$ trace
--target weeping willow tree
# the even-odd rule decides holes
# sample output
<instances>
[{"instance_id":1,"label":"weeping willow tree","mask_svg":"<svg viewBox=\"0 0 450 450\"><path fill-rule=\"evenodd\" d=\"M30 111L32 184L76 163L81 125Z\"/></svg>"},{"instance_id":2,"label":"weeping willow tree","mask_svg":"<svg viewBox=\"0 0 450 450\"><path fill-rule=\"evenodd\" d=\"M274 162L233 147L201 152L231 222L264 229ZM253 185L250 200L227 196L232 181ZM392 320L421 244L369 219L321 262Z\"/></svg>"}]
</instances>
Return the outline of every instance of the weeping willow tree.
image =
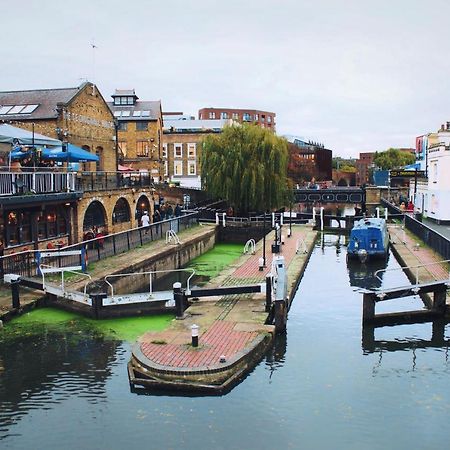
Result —
<instances>
[{"instance_id":1,"label":"weeping willow tree","mask_svg":"<svg viewBox=\"0 0 450 450\"><path fill-rule=\"evenodd\" d=\"M287 186L287 173L288 153L286 140L277 136L272 132L254 125L233 125L225 128L220 135L210 135L204 140L201 162L203 188L213 196L227 199L234 208L241 213L245 213L249 211L264 211L282 206L286 198Z\"/></svg>"}]
</instances>

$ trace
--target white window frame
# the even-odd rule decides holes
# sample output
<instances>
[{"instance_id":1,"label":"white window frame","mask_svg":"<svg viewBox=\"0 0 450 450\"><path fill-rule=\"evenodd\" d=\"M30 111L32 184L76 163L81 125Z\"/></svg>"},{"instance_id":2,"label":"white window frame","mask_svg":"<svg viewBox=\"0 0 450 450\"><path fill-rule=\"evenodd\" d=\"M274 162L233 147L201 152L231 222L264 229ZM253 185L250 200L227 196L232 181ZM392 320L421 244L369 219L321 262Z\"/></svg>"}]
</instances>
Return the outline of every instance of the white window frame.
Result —
<instances>
[{"instance_id":1,"label":"white window frame","mask_svg":"<svg viewBox=\"0 0 450 450\"><path fill-rule=\"evenodd\" d=\"M187 146L187 153L188 159L196 159L196 143L188 143ZM193 155L190 154L190 150L193 149Z\"/></svg>"},{"instance_id":2,"label":"white window frame","mask_svg":"<svg viewBox=\"0 0 450 450\"><path fill-rule=\"evenodd\" d=\"M198 175L197 174L196 166L196 162L194 161L188 161L188 170L187 175L194 176ZM193 173L191 173L191 169L192 167L194 168Z\"/></svg>"},{"instance_id":3,"label":"white window frame","mask_svg":"<svg viewBox=\"0 0 450 450\"><path fill-rule=\"evenodd\" d=\"M216 116L215 112L209 112L209 119L215 119L216 117Z\"/></svg>"},{"instance_id":4,"label":"white window frame","mask_svg":"<svg viewBox=\"0 0 450 450\"><path fill-rule=\"evenodd\" d=\"M168 166L168 161L166 161L168 160L164 161L164 176L168 176L169 175Z\"/></svg>"},{"instance_id":5,"label":"white window frame","mask_svg":"<svg viewBox=\"0 0 450 450\"><path fill-rule=\"evenodd\" d=\"M168 145L167 143L163 143L162 148L162 156L163 158L167 158L168 156Z\"/></svg>"},{"instance_id":6,"label":"white window frame","mask_svg":"<svg viewBox=\"0 0 450 450\"><path fill-rule=\"evenodd\" d=\"M177 160L178 161L174 161L174 167L173 176L175 177L182 176L183 174L183 161ZM181 168L180 169L179 173L177 173L177 168Z\"/></svg>"},{"instance_id":7,"label":"white window frame","mask_svg":"<svg viewBox=\"0 0 450 450\"><path fill-rule=\"evenodd\" d=\"M178 158L179 159L183 157L183 144L181 143L174 143L174 151L173 149L174 158ZM177 155L177 150L180 149L180 153L178 154Z\"/></svg>"}]
</instances>

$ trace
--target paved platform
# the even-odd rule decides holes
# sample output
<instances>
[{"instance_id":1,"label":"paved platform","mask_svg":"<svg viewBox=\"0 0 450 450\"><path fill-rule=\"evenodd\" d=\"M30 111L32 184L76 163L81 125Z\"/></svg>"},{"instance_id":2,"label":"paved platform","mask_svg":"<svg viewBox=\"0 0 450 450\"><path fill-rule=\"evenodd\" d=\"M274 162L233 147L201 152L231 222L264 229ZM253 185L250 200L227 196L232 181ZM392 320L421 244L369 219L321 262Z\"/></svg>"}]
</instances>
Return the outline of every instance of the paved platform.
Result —
<instances>
[{"instance_id":1,"label":"paved platform","mask_svg":"<svg viewBox=\"0 0 450 450\"><path fill-rule=\"evenodd\" d=\"M149 332L142 337L133 350L133 357L136 363L147 371L148 377L162 385L166 382L173 382L176 373L185 377L179 382L186 383L186 377L202 375L201 382L216 384L222 383L231 374L226 371L240 365L246 365L251 361L251 354L265 338L270 337L265 341L270 342L274 329L273 325L265 325L268 315L265 311L265 294L242 294L211 298L203 298L187 308L185 320L174 321L168 330L161 332ZM266 240L266 269L260 272L258 264L262 253L262 241L257 243L255 255L244 255L205 287L213 287L265 283L266 274L270 272L273 256L271 249L274 233L270 233ZM288 292L292 294L308 260L309 254L296 252L299 240L305 241L306 247L311 250L317 233L309 226L292 226L292 236L285 239L281 254L284 258L288 271ZM191 327L194 323L199 325L199 346L195 348L191 346Z\"/></svg>"}]
</instances>

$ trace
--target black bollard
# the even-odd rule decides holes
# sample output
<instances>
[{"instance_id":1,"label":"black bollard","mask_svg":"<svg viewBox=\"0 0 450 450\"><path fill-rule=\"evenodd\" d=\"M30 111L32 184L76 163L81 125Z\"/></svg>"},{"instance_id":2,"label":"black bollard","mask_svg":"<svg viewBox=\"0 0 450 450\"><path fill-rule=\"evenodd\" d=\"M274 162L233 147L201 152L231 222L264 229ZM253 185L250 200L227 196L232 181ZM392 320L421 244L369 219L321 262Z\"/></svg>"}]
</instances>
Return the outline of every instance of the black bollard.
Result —
<instances>
[{"instance_id":1,"label":"black bollard","mask_svg":"<svg viewBox=\"0 0 450 450\"><path fill-rule=\"evenodd\" d=\"M20 294L19 292L20 280L16 279L18 280L12 280L11 283L12 306L14 308L20 308Z\"/></svg>"},{"instance_id":2,"label":"black bollard","mask_svg":"<svg viewBox=\"0 0 450 450\"><path fill-rule=\"evenodd\" d=\"M181 287L181 283L177 282L173 284L173 293L175 302L176 314L176 319L184 319L184 296Z\"/></svg>"},{"instance_id":3,"label":"black bollard","mask_svg":"<svg viewBox=\"0 0 450 450\"><path fill-rule=\"evenodd\" d=\"M198 342L199 336L198 338L199 330L199 326L195 324L194 323L191 327L191 331L192 347L198 347Z\"/></svg>"}]
</instances>

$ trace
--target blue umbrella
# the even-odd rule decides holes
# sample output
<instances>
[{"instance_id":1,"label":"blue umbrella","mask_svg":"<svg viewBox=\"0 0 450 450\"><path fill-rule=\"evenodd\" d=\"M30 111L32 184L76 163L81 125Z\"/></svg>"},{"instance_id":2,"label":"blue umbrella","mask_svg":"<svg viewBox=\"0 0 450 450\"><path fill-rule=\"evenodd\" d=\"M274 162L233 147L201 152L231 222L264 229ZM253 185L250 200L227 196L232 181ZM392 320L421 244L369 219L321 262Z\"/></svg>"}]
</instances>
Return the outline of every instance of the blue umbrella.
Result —
<instances>
[{"instance_id":1,"label":"blue umbrella","mask_svg":"<svg viewBox=\"0 0 450 450\"><path fill-rule=\"evenodd\" d=\"M92 161L94 162L99 161L99 157L79 147L69 143L61 147L50 149L43 149L42 154L42 159L47 160L51 160L65 162L85 162Z\"/></svg>"}]
</instances>

